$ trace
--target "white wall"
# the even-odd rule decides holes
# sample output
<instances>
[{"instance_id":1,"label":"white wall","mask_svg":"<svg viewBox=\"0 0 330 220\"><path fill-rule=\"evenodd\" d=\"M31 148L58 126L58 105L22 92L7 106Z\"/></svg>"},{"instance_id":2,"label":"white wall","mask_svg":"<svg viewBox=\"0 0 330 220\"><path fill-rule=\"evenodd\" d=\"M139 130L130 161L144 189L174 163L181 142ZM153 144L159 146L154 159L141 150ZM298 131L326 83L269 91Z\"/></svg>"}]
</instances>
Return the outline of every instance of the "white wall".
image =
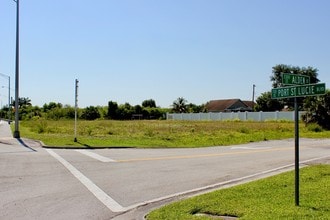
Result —
<instances>
[{"instance_id":1,"label":"white wall","mask_svg":"<svg viewBox=\"0 0 330 220\"><path fill-rule=\"evenodd\" d=\"M276 111L274 112L220 112L216 113L212 112L208 113L167 113L167 120L234 120L238 119L242 121L248 121L246 120L254 121L277 120L283 120L294 121L294 111L290 112L282 112ZM301 115L305 113L306 112L299 112L299 116L301 119Z\"/></svg>"}]
</instances>

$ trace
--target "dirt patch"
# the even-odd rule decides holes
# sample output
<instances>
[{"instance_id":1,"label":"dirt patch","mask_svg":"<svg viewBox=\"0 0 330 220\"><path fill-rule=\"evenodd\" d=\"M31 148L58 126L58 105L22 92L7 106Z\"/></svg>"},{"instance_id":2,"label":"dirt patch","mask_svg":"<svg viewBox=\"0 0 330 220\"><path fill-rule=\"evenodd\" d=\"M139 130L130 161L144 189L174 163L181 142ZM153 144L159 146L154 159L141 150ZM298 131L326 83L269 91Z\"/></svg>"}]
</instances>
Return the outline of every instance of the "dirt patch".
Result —
<instances>
[{"instance_id":1,"label":"dirt patch","mask_svg":"<svg viewBox=\"0 0 330 220\"><path fill-rule=\"evenodd\" d=\"M199 216L205 216L209 217L213 219L229 220L235 220L239 218L236 216L228 216L216 215L205 213L197 213L194 215Z\"/></svg>"}]
</instances>

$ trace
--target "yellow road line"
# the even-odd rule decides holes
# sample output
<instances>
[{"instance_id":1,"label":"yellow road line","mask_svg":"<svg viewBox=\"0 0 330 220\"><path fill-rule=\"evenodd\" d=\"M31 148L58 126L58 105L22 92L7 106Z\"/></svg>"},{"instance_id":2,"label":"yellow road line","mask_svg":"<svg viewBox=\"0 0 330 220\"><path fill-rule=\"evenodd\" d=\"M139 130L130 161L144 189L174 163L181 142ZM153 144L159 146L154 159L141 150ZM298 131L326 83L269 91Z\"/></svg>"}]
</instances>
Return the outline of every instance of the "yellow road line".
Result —
<instances>
[{"instance_id":1,"label":"yellow road line","mask_svg":"<svg viewBox=\"0 0 330 220\"><path fill-rule=\"evenodd\" d=\"M232 152L205 154L187 155L177 156L157 157L143 158L137 158L120 160L116 160L116 162L128 162L147 161L166 160L185 159L200 158L211 157L215 157L229 155L245 154L258 153L268 152L279 151L284 151L291 150L294 148L292 147L289 147L285 148L274 148L268 149L252 150L248 150Z\"/></svg>"}]
</instances>

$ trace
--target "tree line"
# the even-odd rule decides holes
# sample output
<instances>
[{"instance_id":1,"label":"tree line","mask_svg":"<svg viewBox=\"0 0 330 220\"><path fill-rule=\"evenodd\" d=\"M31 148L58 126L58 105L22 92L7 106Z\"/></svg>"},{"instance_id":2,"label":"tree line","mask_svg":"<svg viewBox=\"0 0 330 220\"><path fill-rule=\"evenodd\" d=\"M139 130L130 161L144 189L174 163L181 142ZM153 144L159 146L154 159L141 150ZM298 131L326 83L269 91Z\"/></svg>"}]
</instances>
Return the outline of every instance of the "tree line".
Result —
<instances>
[{"instance_id":1,"label":"tree line","mask_svg":"<svg viewBox=\"0 0 330 220\"><path fill-rule=\"evenodd\" d=\"M78 118L87 120L104 119L122 120L141 119L166 119L166 112L179 113L190 113L207 112L206 104L198 105L189 102L182 96L173 101L171 108L165 108L157 107L155 100L151 99L144 100L141 104L133 106L128 103L120 104L113 101L109 101L107 106L91 106L78 109ZM59 103L52 102L45 104L41 107L32 105L30 98L19 98L19 114L20 120L27 120L37 118L43 118L56 120L61 119L74 119L75 115L75 108L69 105L63 105ZM299 110L307 112L303 117L304 123L316 123L326 129L330 129L330 92L328 89L325 95L319 96L298 98L299 106ZM270 79L272 83L272 88L282 87L282 73L296 74L309 76L311 83L315 83L319 82L317 69L312 67L299 67L282 64L273 67ZM254 107L254 111L280 111L284 109L288 111L293 111L294 102L292 98L284 99L271 99L271 90L263 93L256 99L256 103ZM15 100L11 106L4 106L0 111L0 118L8 118L13 119Z\"/></svg>"},{"instance_id":2,"label":"tree line","mask_svg":"<svg viewBox=\"0 0 330 220\"><path fill-rule=\"evenodd\" d=\"M185 99L180 97L173 102L172 108L165 108L157 107L155 100L151 99L144 100L140 105L133 106L129 103L119 104L113 101L109 101L107 106L89 106L85 108L78 108L77 113L79 119L89 120L104 119L122 120L141 119L166 119L166 112L176 112L180 113L187 112L198 112L203 111L204 105L199 106L191 103L189 105ZM19 98L19 120L26 120L42 118L54 120L65 119L75 119L75 108L72 106L54 102L45 103L42 107L37 106L33 106L30 99L25 97L23 98ZM13 119L15 114L14 110L15 102L14 100L10 107L4 106L0 111L0 118Z\"/></svg>"}]
</instances>

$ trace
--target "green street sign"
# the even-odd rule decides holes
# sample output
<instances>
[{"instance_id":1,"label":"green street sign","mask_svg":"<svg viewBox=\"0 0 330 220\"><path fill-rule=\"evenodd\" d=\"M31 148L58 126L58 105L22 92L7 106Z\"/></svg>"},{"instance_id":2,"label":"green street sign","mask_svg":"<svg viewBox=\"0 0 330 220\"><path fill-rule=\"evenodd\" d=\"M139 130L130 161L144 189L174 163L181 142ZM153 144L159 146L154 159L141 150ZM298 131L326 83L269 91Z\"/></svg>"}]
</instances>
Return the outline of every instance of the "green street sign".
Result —
<instances>
[{"instance_id":1,"label":"green street sign","mask_svg":"<svg viewBox=\"0 0 330 220\"><path fill-rule=\"evenodd\" d=\"M310 77L305 75L292 74L288 74L284 73L283 75L282 73L282 84L285 85L299 85L310 84Z\"/></svg>"},{"instance_id":2,"label":"green street sign","mask_svg":"<svg viewBox=\"0 0 330 220\"><path fill-rule=\"evenodd\" d=\"M288 98L299 97L312 96L321 95L325 94L326 90L326 88L325 83L321 83L317 84L310 84L294 86L282 87L272 89L271 94L271 98L274 99Z\"/></svg>"}]
</instances>

